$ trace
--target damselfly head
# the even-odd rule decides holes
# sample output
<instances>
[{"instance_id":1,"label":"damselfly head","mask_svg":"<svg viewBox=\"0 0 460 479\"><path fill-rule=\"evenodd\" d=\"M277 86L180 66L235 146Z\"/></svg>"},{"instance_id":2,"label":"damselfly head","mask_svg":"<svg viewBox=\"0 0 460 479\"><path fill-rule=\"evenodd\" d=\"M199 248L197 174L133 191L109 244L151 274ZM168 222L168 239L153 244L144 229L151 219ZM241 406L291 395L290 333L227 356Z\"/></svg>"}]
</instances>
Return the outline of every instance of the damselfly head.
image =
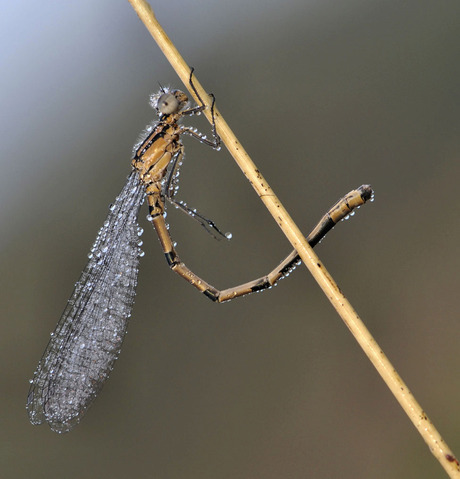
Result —
<instances>
[{"instance_id":1,"label":"damselfly head","mask_svg":"<svg viewBox=\"0 0 460 479\"><path fill-rule=\"evenodd\" d=\"M158 93L151 95L150 99L150 103L153 108L157 110L160 115L167 115L180 112L181 110L185 108L188 102L188 98L185 93L179 90L174 90L162 89Z\"/></svg>"}]
</instances>

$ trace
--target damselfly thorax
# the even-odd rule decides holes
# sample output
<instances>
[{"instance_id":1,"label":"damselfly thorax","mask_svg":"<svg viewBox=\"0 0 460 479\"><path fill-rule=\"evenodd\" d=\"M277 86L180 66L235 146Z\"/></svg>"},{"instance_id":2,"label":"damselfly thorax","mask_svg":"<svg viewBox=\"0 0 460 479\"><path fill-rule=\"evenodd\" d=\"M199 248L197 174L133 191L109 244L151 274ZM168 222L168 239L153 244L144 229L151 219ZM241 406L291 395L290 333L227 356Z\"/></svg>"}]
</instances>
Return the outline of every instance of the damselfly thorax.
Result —
<instances>
[{"instance_id":1,"label":"damselfly thorax","mask_svg":"<svg viewBox=\"0 0 460 479\"><path fill-rule=\"evenodd\" d=\"M178 90L164 92L159 98L156 107L160 114L159 120L151 133L141 143L136 150L131 164L138 172L140 180L144 184L149 206L149 211L152 216L165 212L157 203L155 196L162 193L162 183L167 173L168 167L173 159L180 161L178 157L183 155L183 145L179 136L183 133L183 128L177 123L183 115L182 109L187 105L188 100L186 95Z\"/></svg>"}]
</instances>

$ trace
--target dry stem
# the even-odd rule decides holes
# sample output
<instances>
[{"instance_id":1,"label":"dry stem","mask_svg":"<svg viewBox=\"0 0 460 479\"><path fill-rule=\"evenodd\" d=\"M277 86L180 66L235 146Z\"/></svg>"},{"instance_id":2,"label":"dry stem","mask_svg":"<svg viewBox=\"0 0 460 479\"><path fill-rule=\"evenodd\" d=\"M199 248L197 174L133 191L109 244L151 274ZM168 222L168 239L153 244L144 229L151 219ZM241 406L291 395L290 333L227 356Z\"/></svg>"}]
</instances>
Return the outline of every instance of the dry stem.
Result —
<instances>
[{"instance_id":1,"label":"dry stem","mask_svg":"<svg viewBox=\"0 0 460 479\"><path fill-rule=\"evenodd\" d=\"M444 468L450 477L460 477L460 468L458 462L438 432L369 332L353 308L319 259L259 171L216 108L215 117L217 131L229 151L271 214L293 246L298 252L302 260L336 310L392 392L423 438L431 451ZM145 0L128 0L161 49L190 93L194 97L189 84L190 69L157 21L151 8ZM194 84L202 99L208 102L208 96L198 81L194 77ZM209 108L204 112L211 121Z\"/></svg>"}]
</instances>

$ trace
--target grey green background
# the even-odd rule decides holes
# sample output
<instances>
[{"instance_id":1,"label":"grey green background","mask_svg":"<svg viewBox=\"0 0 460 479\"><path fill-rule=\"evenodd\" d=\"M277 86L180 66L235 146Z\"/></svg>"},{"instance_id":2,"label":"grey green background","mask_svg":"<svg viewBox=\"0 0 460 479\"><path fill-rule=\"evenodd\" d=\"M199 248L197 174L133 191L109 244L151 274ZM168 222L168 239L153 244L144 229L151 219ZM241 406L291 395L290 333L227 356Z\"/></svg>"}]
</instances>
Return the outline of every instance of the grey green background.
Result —
<instances>
[{"instance_id":1,"label":"grey green background","mask_svg":"<svg viewBox=\"0 0 460 479\"><path fill-rule=\"evenodd\" d=\"M62 436L29 424L24 407L29 380L85 262L87 252L129 170L131 146L154 114L147 104L148 95L161 84L182 87L127 1L34 2L25 0L0 6L1 63L0 94L1 229L0 244L1 363L0 466L4 478L243 478L428 478L446 476L304 267L271 291L222 305L212 304L168 270L156 238L142 217L146 254L141 263L137 302L122 353L109 382L83 421L72 433ZM222 113L295 220L306 234L336 198L365 182L376 189L376 201L360 210L353 220L340 224L316 250L455 453L460 453L459 318L459 78L460 4L456 1L192 1L151 2L159 19L205 87L215 94ZM291 249L226 151L219 154L188 138L179 196L233 235L231 243L216 242L187 217L170 209L168 217L180 254L187 264L217 287L227 287L266 273ZM202 131L209 127L201 118L192 120Z\"/></svg>"}]
</instances>

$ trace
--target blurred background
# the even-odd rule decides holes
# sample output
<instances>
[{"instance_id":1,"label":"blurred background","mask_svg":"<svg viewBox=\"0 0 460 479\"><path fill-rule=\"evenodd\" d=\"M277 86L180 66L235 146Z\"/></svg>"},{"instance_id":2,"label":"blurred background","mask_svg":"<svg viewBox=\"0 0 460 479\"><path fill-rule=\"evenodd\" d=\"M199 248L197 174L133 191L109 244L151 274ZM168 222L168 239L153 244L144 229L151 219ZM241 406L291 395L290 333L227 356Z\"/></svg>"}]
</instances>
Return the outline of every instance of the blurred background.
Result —
<instances>
[{"instance_id":1,"label":"blurred background","mask_svg":"<svg viewBox=\"0 0 460 479\"><path fill-rule=\"evenodd\" d=\"M144 247L137 298L127 339L110 379L80 425L64 436L30 424L24 407L29 381L87 258L88 249L130 170L131 148L143 127L155 118L147 97L162 84L183 87L127 1L32 2L3 2L1 8L0 180L1 210L1 375L0 462L2 477L175 478L427 478L446 476L304 266L271 291L221 305L212 304L168 269L156 237L141 213ZM454 452L460 453L459 319L458 296L460 219L457 189L460 176L459 103L459 2L442 0L378 1L182 1L151 2L158 19L208 91L215 93L218 107L298 225L307 233L338 198L364 182L373 185L377 199L331 232L316 251ZM291 250L288 243L226 151L218 153L186 137L186 159L182 169L179 197L234 235L230 242L216 241L182 213L169 209L168 220L182 260L219 289L266 274ZM201 117L189 121L207 133L210 127Z\"/></svg>"}]
</instances>

